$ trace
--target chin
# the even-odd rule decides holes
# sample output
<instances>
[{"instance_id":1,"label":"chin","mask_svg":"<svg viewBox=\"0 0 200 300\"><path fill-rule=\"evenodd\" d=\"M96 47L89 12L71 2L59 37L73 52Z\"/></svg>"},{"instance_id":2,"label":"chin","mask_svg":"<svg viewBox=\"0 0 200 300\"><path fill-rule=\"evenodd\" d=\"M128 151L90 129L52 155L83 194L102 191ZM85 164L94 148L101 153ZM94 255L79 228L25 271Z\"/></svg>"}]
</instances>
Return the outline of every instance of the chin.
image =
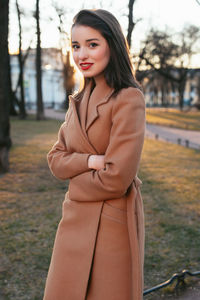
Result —
<instances>
[{"instance_id":1,"label":"chin","mask_svg":"<svg viewBox=\"0 0 200 300\"><path fill-rule=\"evenodd\" d=\"M90 78L95 77L93 75L85 74L82 75L86 78Z\"/></svg>"}]
</instances>

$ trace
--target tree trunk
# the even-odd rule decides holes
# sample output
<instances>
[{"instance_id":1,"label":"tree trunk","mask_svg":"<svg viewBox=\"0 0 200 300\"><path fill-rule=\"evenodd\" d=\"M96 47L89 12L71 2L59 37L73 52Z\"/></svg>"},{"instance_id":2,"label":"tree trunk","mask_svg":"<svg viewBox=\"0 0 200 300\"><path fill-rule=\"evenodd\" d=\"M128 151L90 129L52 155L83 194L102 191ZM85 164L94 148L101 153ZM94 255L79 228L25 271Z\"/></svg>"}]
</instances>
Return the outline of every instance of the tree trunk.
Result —
<instances>
[{"instance_id":1,"label":"tree trunk","mask_svg":"<svg viewBox=\"0 0 200 300\"><path fill-rule=\"evenodd\" d=\"M19 114L21 119L25 119L26 117L25 101L24 90L24 67L22 55L22 36L21 19L21 13L19 8L18 1L16 0L16 5L18 18L19 32L19 52L18 57L20 72L19 77L19 81L21 100L20 98L19 104L20 114Z\"/></svg>"},{"instance_id":2,"label":"tree trunk","mask_svg":"<svg viewBox=\"0 0 200 300\"><path fill-rule=\"evenodd\" d=\"M0 173L4 173L8 171L9 167L9 150L11 146L9 114L10 105L9 104L9 74L8 65L9 61L8 46L8 22L9 4L9 0L1 0L0 3Z\"/></svg>"},{"instance_id":3,"label":"tree trunk","mask_svg":"<svg viewBox=\"0 0 200 300\"><path fill-rule=\"evenodd\" d=\"M198 73L196 74L197 78L197 86L196 87L198 99L197 97L197 103L195 105L198 110L200 110L200 74Z\"/></svg>"},{"instance_id":4,"label":"tree trunk","mask_svg":"<svg viewBox=\"0 0 200 300\"><path fill-rule=\"evenodd\" d=\"M187 75L188 69L184 69L184 68L179 70L179 77L180 79L178 83L179 100L179 106L182 111L184 104L184 95L187 78Z\"/></svg>"},{"instance_id":5,"label":"tree trunk","mask_svg":"<svg viewBox=\"0 0 200 300\"><path fill-rule=\"evenodd\" d=\"M184 81L180 81L179 86L178 84L179 99L179 106L182 111L184 104L184 94L185 86L186 82Z\"/></svg>"},{"instance_id":6,"label":"tree trunk","mask_svg":"<svg viewBox=\"0 0 200 300\"><path fill-rule=\"evenodd\" d=\"M8 55L8 67L7 65L8 70L8 74L9 90L9 95L10 111L10 115L13 116L17 116L18 114L15 108L15 95L12 89L11 71L10 62L10 55Z\"/></svg>"},{"instance_id":7,"label":"tree trunk","mask_svg":"<svg viewBox=\"0 0 200 300\"><path fill-rule=\"evenodd\" d=\"M132 32L134 28L135 24L133 21L133 6L136 0L129 0L128 9L129 9L128 20L128 26L127 41L130 49L131 45L131 40Z\"/></svg>"},{"instance_id":8,"label":"tree trunk","mask_svg":"<svg viewBox=\"0 0 200 300\"><path fill-rule=\"evenodd\" d=\"M161 97L162 107L166 106L165 105L165 89L164 84L162 81L161 88Z\"/></svg>"},{"instance_id":9,"label":"tree trunk","mask_svg":"<svg viewBox=\"0 0 200 300\"><path fill-rule=\"evenodd\" d=\"M37 114L36 116L37 120L41 120L44 119L43 96L42 98L42 79L41 60L41 47L40 32L39 5L39 0L36 0L36 16L37 34L37 41L36 60L36 74L37 80L36 78L37 94Z\"/></svg>"}]
</instances>

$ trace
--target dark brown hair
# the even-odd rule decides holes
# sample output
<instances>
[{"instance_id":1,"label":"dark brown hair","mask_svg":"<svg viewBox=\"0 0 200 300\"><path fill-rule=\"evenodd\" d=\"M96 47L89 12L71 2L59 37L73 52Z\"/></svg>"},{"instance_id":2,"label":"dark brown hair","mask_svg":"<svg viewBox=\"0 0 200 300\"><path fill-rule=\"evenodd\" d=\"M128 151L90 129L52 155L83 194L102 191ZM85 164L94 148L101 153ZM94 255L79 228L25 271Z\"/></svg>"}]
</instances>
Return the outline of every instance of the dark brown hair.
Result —
<instances>
[{"instance_id":1,"label":"dark brown hair","mask_svg":"<svg viewBox=\"0 0 200 300\"><path fill-rule=\"evenodd\" d=\"M91 10L84 9L79 12L74 18L72 28L77 25L88 26L99 31L106 40L109 46L110 50L110 60L107 66L104 71L105 80L110 87L114 88L116 95L122 88L133 87L140 88L139 84L136 80L134 75L129 53L129 48L126 40L124 36L120 25L116 18L109 12L103 9ZM83 90L79 92L76 96L77 99L81 98L85 88L87 82L92 79L85 78L85 84Z\"/></svg>"}]
</instances>

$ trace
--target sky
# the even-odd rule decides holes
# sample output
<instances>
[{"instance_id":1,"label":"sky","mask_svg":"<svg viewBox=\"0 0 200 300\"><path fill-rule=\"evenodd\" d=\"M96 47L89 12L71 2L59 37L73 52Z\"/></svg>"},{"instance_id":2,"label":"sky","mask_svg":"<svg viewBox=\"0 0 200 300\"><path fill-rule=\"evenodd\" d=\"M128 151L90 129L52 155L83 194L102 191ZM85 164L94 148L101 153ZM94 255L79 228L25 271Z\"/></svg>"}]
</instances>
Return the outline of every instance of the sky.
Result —
<instances>
[{"instance_id":1,"label":"sky","mask_svg":"<svg viewBox=\"0 0 200 300\"><path fill-rule=\"evenodd\" d=\"M197 25L200 29L200 6L197 2L197 0L136 0L133 11L134 19L139 20L134 30L132 37L133 51L137 52L140 46L141 41L145 38L150 28L152 27L170 32L177 32L182 30L185 25L190 24ZM66 31L70 32L70 29L73 17L81 8L103 8L108 10L116 16L122 26L125 36L127 31L128 20L127 16L128 12L128 0L80 0L70 1L70 5L67 0L57 0L56 3L60 6L64 7L67 11L65 22ZM41 16L41 31L42 47L59 47L59 36L56 24L57 24L56 16L51 4L53 0L40 0ZM20 6L26 14L26 17L23 17L23 48L26 49L32 39L32 47L35 47L35 22L31 15L35 7L35 0L18 0ZM15 0L10 0L10 25L9 46L11 53L16 52L18 47L18 31L17 18L15 6ZM193 64L200 64L200 53L194 60Z\"/></svg>"}]
</instances>

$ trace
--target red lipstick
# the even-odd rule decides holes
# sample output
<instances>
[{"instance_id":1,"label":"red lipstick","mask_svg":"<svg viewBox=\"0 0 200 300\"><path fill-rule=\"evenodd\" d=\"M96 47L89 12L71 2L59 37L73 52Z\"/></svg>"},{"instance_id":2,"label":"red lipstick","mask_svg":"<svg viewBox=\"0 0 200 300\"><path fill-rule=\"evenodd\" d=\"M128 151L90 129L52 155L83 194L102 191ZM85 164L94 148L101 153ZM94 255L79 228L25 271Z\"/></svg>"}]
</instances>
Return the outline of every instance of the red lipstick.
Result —
<instances>
[{"instance_id":1,"label":"red lipstick","mask_svg":"<svg viewBox=\"0 0 200 300\"><path fill-rule=\"evenodd\" d=\"M86 63L80 63L81 69L83 70L87 70L94 64L92 63L84 62Z\"/></svg>"}]
</instances>

